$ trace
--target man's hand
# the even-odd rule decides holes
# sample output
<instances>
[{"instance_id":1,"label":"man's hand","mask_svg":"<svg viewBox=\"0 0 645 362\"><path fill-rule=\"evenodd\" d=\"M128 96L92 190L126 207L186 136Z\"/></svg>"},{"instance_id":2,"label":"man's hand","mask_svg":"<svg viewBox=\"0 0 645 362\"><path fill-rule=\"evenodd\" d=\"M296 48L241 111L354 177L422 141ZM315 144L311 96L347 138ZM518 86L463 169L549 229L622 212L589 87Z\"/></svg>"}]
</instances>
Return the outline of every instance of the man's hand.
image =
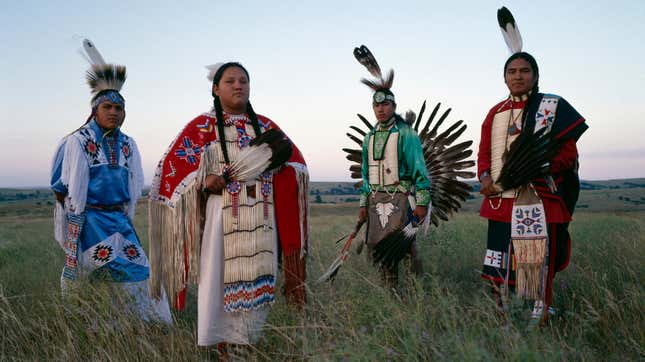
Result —
<instances>
[{"instance_id":1,"label":"man's hand","mask_svg":"<svg viewBox=\"0 0 645 362\"><path fill-rule=\"evenodd\" d=\"M65 201L66 194L61 193L54 191L55 197L58 202L62 205L64 205L64 201Z\"/></svg>"},{"instance_id":2,"label":"man's hand","mask_svg":"<svg viewBox=\"0 0 645 362\"><path fill-rule=\"evenodd\" d=\"M226 187L226 183L225 179L221 176L212 174L206 175L204 188L210 192L216 194L222 194L222 190Z\"/></svg>"},{"instance_id":3,"label":"man's hand","mask_svg":"<svg viewBox=\"0 0 645 362\"><path fill-rule=\"evenodd\" d=\"M492 177L490 175L486 175L481 179L480 184L480 194L482 194L488 197L494 195L498 194L499 192L494 185Z\"/></svg>"},{"instance_id":4,"label":"man's hand","mask_svg":"<svg viewBox=\"0 0 645 362\"><path fill-rule=\"evenodd\" d=\"M428 208L426 206L422 206L418 205L419 206L416 206L414 212L413 210L413 215L419 219L419 223L421 223L425 220L427 213Z\"/></svg>"},{"instance_id":5,"label":"man's hand","mask_svg":"<svg viewBox=\"0 0 645 362\"><path fill-rule=\"evenodd\" d=\"M358 217L357 223L361 223L361 224L367 220L367 207L360 207Z\"/></svg>"}]
</instances>

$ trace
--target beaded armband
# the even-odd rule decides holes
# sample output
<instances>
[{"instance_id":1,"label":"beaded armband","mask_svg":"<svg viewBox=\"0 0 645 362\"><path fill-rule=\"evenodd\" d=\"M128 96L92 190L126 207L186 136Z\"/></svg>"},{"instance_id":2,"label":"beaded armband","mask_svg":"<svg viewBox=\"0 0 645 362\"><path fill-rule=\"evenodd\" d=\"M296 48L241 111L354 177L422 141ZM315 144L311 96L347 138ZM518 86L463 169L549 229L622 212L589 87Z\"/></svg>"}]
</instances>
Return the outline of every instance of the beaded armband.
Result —
<instances>
[{"instance_id":1,"label":"beaded armband","mask_svg":"<svg viewBox=\"0 0 645 362\"><path fill-rule=\"evenodd\" d=\"M430 194L429 190L417 190L416 193L416 205L419 206L427 206L430 202Z\"/></svg>"}]
</instances>

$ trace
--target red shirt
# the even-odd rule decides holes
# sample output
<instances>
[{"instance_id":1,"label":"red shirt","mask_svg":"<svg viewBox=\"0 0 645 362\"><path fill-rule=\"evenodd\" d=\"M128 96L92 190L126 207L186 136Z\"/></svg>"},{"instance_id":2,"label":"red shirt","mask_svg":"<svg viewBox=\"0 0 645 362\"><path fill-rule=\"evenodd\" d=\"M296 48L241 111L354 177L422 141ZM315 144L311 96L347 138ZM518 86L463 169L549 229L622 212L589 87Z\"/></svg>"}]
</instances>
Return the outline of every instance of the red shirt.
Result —
<instances>
[{"instance_id":1,"label":"red shirt","mask_svg":"<svg viewBox=\"0 0 645 362\"><path fill-rule=\"evenodd\" d=\"M523 109L527 101L513 102L507 99L496 105L490 110L483 123L477 161L478 169L478 179L485 171L490 174L491 160L491 135L493 119L496 114L511 109ZM552 223L565 223L570 221L571 217L562 198L552 193L547 188L535 187L545 207L547 222ZM481 216L493 220L503 222L510 222L513 203L513 198L485 197L479 212ZM558 174L562 171L572 169L575 165L578 157L575 139L569 139L564 143L551 161L550 170L556 184L559 184Z\"/></svg>"}]
</instances>

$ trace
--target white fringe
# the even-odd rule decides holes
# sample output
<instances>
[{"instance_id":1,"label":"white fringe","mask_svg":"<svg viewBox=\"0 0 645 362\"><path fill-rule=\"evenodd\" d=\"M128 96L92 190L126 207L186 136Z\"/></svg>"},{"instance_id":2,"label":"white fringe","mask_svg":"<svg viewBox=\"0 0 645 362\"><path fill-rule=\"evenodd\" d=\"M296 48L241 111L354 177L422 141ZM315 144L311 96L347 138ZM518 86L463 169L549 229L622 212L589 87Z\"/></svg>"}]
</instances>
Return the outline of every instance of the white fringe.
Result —
<instances>
[{"instance_id":1,"label":"white fringe","mask_svg":"<svg viewBox=\"0 0 645 362\"><path fill-rule=\"evenodd\" d=\"M154 188L154 184L159 184L161 177L160 169L152 183L157 197L151 192L148 204L149 226L150 224L149 239L150 250L149 259L151 268L150 281L150 292L153 297L161 298L162 285L166 289L172 304L176 302L175 298L177 293L186 287L188 283L199 284L200 254L202 213L200 200L202 186L207 175L211 173L220 173L218 160L219 148L215 142L203 147L198 170L188 175L181 184L185 185L177 196L173 195L171 202L163 200L158 197L158 188ZM188 251L185 259L183 250ZM188 265L188 275L184 274Z\"/></svg>"},{"instance_id":2,"label":"white fringe","mask_svg":"<svg viewBox=\"0 0 645 362\"><path fill-rule=\"evenodd\" d=\"M61 247L61 248L65 249L66 233L65 235L66 222L66 218L65 211L63 207L59 201L55 201L54 212L54 237Z\"/></svg>"},{"instance_id":3,"label":"white fringe","mask_svg":"<svg viewBox=\"0 0 645 362\"><path fill-rule=\"evenodd\" d=\"M66 200L69 204L68 209L74 214L79 215L84 211L86 202L89 180L89 166L86 155L80 140L76 133L68 138L65 147L61 178L62 183L68 188L68 196Z\"/></svg>"},{"instance_id":4,"label":"white fringe","mask_svg":"<svg viewBox=\"0 0 645 362\"><path fill-rule=\"evenodd\" d=\"M219 161L219 147L216 142L212 142L204 147L203 148L200 161L200 165L197 171L196 180L197 186L201 189L205 183L206 176L210 174L214 174L221 175L221 169Z\"/></svg>"},{"instance_id":5,"label":"white fringe","mask_svg":"<svg viewBox=\"0 0 645 362\"><path fill-rule=\"evenodd\" d=\"M200 192L194 180L177 201L174 208L169 207L165 202L151 199L148 204L149 216L149 239L150 251L149 255L150 267L150 292L153 297L160 298L163 284L174 306L176 293L185 288L188 282L197 284L199 280L199 263L201 232L200 224L201 216L199 205ZM188 275L184 272L188 264ZM188 253L184 257L184 249Z\"/></svg>"},{"instance_id":6,"label":"white fringe","mask_svg":"<svg viewBox=\"0 0 645 362\"><path fill-rule=\"evenodd\" d=\"M129 171L128 188L130 197L130 201L128 205L128 215L131 220L134 218L137 202L140 197L141 197L144 184L144 178L140 154L136 143L133 138L129 138L131 150L131 161L129 165Z\"/></svg>"},{"instance_id":7,"label":"white fringe","mask_svg":"<svg viewBox=\"0 0 645 362\"><path fill-rule=\"evenodd\" d=\"M300 257L304 258L309 252L308 235L309 237L309 225L308 218L310 214L309 209L308 197L309 193L309 175L307 167L304 164L295 162L287 162L286 165L293 168L295 172L297 180L299 196L298 200L299 204L299 220L301 236L301 246Z\"/></svg>"}]
</instances>

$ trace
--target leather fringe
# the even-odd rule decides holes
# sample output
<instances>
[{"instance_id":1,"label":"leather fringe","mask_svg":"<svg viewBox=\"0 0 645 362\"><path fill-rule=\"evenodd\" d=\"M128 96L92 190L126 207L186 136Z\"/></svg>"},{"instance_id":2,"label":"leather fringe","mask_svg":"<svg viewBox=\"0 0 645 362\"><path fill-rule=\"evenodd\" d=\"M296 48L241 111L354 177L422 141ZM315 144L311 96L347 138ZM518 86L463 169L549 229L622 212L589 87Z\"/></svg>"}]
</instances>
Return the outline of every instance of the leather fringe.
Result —
<instances>
[{"instance_id":1,"label":"leather fringe","mask_svg":"<svg viewBox=\"0 0 645 362\"><path fill-rule=\"evenodd\" d=\"M543 238L538 239L512 239L517 269L516 270L516 286L518 295L530 299L542 299L542 277L541 272L545 261L547 240Z\"/></svg>"},{"instance_id":2,"label":"leather fringe","mask_svg":"<svg viewBox=\"0 0 645 362\"><path fill-rule=\"evenodd\" d=\"M186 287L189 282L197 284L199 280L199 269L201 230L200 225L201 215L199 202L200 192L197 183L193 181L175 203L174 208L169 207L166 203L152 200L148 201L149 229L150 290L152 297L160 298L162 285L166 290L174 307L176 307L176 300L175 295Z\"/></svg>"},{"instance_id":3,"label":"leather fringe","mask_svg":"<svg viewBox=\"0 0 645 362\"><path fill-rule=\"evenodd\" d=\"M292 305L300 309L302 309L306 303L306 288L305 284L306 276L306 259L300 256L300 253L295 252L290 255L284 255L283 266L283 270L285 277L285 287L284 294L288 304Z\"/></svg>"}]
</instances>

